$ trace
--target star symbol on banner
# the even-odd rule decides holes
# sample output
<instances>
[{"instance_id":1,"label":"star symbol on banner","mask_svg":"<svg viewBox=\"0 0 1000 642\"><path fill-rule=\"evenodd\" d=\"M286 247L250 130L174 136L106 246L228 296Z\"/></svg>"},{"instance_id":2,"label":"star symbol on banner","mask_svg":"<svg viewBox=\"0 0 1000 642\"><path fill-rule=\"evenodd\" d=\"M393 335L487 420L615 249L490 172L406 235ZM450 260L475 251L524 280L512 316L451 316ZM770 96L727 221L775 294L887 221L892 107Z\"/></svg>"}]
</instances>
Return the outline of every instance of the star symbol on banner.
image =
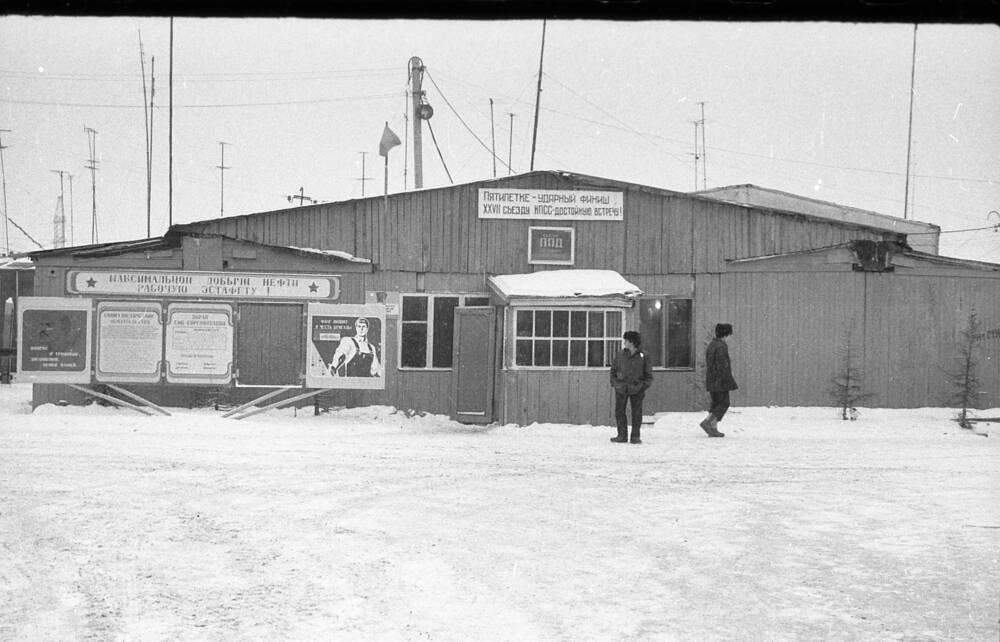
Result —
<instances>
[{"instance_id":1,"label":"star symbol on banner","mask_svg":"<svg viewBox=\"0 0 1000 642\"><path fill-rule=\"evenodd\" d=\"M309 289L311 293L316 293L318 290L318 285L314 282L309 285Z\"/></svg>"},{"instance_id":2,"label":"star symbol on banner","mask_svg":"<svg viewBox=\"0 0 1000 642\"><path fill-rule=\"evenodd\" d=\"M89 288L94 288L96 285L97 281L93 278L91 277L86 281L88 289Z\"/></svg>"}]
</instances>

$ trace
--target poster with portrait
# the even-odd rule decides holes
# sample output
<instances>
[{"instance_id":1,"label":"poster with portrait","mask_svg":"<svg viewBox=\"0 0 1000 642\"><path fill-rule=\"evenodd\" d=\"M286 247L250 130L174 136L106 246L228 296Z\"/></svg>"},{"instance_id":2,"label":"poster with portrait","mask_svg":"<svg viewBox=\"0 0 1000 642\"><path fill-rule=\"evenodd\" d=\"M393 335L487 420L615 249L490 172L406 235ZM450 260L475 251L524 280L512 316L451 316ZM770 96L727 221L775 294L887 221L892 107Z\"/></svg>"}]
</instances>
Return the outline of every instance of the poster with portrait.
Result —
<instances>
[{"instance_id":1,"label":"poster with portrait","mask_svg":"<svg viewBox=\"0 0 1000 642\"><path fill-rule=\"evenodd\" d=\"M42 383L91 383L91 372L92 300L55 297L23 297L19 299L18 320L18 380Z\"/></svg>"},{"instance_id":2,"label":"poster with portrait","mask_svg":"<svg viewBox=\"0 0 1000 642\"><path fill-rule=\"evenodd\" d=\"M331 304L309 303L307 307L306 368L306 388L385 389L385 305Z\"/></svg>"}]
</instances>

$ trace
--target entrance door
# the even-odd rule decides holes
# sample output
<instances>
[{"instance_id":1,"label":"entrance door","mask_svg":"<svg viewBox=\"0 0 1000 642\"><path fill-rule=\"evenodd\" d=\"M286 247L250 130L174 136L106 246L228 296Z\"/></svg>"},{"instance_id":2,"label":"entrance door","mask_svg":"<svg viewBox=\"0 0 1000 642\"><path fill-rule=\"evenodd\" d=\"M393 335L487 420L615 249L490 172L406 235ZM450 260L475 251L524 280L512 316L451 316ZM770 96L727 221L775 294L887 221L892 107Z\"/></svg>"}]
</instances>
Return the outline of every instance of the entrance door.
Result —
<instances>
[{"instance_id":1,"label":"entrance door","mask_svg":"<svg viewBox=\"0 0 1000 642\"><path fill-rule=\"evenodd\" d=\"M491 423L494 417L493 406L495 362L495 309L491 307L457 307L455 311L454 351L452 392L452 418L463 423Z\"/></svg>"},{"instance_id":2,"label":"entrance door","mask_svg":"<svg viewBox=\"0 0 1000 642\"><path fill-rule=\"evenodd\" d=\"M238 370L238 384L245 386L297 386L302 384L301 376L304 371L303 305L299 304L252 304L239 304L239 322L237 326L236 349L236 366Z\"/></svg>"}]
</instances>

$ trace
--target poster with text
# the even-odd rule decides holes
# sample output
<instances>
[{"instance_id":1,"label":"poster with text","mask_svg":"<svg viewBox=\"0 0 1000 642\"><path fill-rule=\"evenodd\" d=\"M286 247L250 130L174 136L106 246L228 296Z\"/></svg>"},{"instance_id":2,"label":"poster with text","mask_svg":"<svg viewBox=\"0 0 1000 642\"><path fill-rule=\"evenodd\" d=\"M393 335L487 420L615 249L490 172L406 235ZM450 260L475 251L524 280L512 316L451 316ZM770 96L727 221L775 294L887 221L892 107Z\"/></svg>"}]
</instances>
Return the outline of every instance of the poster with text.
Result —
<instances>
[{"instance_id":1,"label":"poster with text","mask_svg":"<svg viewBox=\"0 0 1000 642\"><path fill-rule=\"evenodd\" d=\"M162 311L160 304L151 302L99 302L97 308L97 360L95 374L96 380L111 382L127 382L154 383L159 382L163 357L163 334Z\"/></svg>"},{"instance_id":2,"label":"poster with text","mask_svg":"<svg viewBox=\"0 0 1000 642\"><path fill-rule=\"evenodd\" d=\"M55 297L23 297L19 300L18 319L18 380L43 383L91 383L91 370L92 300Z\"/></svg>"},{"instance_id":3,"label":"poster with text","mask_svg":"<svg viewBox=\"0 0 1000 642\"><path fill-rule=\"evenodd\" d=\"M204 384L222 385L230 382L233 374L234 320L232 307L225 304L189 304L180 303L169 305L167 309L166 336L165 344L166 378L169 383Z\"/></svg>"},{"instance_id":4,"label":"poster with text","mask_svg":"<svg viewBox=\"0 0 1000 642\"><path fill-rule=\"evenodd\" d=\"M385 389L385 305L327 304L311 303L307 305L306 388Z\"/></svg>"}]
</instances>

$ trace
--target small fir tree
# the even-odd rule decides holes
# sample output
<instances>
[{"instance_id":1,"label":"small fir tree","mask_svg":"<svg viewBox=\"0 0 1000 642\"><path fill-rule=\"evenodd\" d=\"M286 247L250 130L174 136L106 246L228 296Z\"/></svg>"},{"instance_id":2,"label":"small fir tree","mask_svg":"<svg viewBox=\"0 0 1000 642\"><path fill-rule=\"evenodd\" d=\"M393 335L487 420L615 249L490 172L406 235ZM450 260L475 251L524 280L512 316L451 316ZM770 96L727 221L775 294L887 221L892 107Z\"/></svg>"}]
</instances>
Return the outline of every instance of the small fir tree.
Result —
<instances>
[{"instance_id":1,"label":"small fir tree","mask_svg":"<svg viewBox=\"0 0 1000 642\"><path fill-rule=\"evenodd\" d=\"M832 380L830 392L840 411L842 420L856 420L859 414L856 406L861 402L874 396L874 393L866 392L864 388L864 370L859 366L859 362L863 355L861 351L857 346L854 337L854 325L853 320L843 333L841 344L838 350L838 369Z\"/></svg>"},{"instance_id":2,"label":"small fir tree","mask_svg":"<svg viewBox=\"0 0 1000 642\"><path fill-rule=\"evenodd\" d=\"M972 425L968 416L969 408L975 406L976 399L980 393L981 381L978 376L978 344L983 336L980 322L975 311L969 315L965 328L961 333L961 337L956 345L957 351L955 358L957 365L955 369L947 374L953 389L949 404L959 409L956 419L962 428L971 429Z\"/></svg>"}]
</instances>

